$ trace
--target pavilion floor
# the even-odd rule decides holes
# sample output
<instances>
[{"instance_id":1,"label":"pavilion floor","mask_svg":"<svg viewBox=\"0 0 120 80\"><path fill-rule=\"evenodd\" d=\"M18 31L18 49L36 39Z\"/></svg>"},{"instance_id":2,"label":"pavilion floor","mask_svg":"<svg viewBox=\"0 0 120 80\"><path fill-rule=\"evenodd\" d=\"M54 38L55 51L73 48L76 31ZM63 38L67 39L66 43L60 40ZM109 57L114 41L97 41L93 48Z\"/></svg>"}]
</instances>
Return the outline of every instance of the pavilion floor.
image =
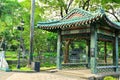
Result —
<instances>
[{"instance_id":1,"label":"pavilion floor","mask_svg":"<svg viewBox=\"0 0 120 80\"><path fill-rule=\"evenodd\" d=\"M106 76L112 76L110 75L115 76L120 76L120 73L106 73L96 74L92 74L90 70L91 69L85 69L81 70L60 70L57 72L56 73L60 75L68 76L72 77L76 77L81 80L104 80L102 79Z\"/></svg>"},{"instance_id":2,"label":"pavilion floor","mask_svg":"<svg viewBox=\"0 0 120 80\"><path fill-rule=\"evenodd\" d=\"M86 70L61 70L57 72L58 74L66 76L77 77L84 80L95 80L91 78L94 78L95 74L92 74L89 69L84 69Z\"/></svg>"}]
</instances>

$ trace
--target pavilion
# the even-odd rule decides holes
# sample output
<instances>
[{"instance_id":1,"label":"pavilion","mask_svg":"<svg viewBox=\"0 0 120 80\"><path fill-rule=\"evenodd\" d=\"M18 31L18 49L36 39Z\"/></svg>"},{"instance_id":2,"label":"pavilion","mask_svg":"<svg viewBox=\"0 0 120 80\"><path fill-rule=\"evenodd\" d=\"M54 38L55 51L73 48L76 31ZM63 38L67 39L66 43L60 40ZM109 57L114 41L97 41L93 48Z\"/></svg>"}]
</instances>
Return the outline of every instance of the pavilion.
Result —
<instances>
[{"instance_id":1,"label":"pavilion","mask_svg":"<svg viewBox=\"0 0 120 80\"><path fill-rule=\"evenodd\" d=\"M90 68L92 74L93 73L98 73L103 71L110 72L118 72L120 71L119 60L119 53L118 49L119 37L120 31L119 33L120 27L120 23L116 22L112 22L107 16L102 8L99 9L94 12L86 11L82 9L78 8L76 9L74 9L67 14L66 16L61 19L57 21L44 22L40 22L37 24L38 28L52 32L58 33L57 48L57 69L62 69L62 59L61 61L62 45L63 41L67 42L66 43L65 53L63 53L64 57L64 63L69 63L69 47L68 47L71 41L75 39L83 39L87 41L88 48L87 53L87 67ZM113 54L112 61L113 59L113 64L111 65L98 66L97 63L98 45L97 41L102 41L109 42L113 43ZM105 53L107 52L106 43L105 45Z\"/></svg>"}]
</instances>

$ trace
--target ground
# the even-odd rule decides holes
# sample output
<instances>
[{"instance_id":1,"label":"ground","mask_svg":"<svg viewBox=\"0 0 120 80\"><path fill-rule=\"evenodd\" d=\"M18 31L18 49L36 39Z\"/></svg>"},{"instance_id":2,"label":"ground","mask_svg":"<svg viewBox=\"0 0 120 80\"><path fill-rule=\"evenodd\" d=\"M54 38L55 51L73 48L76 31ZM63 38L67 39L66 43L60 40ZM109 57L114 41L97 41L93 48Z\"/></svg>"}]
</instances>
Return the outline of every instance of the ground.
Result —
<instances>
[{"instance_id":1,"label":"ground","mask_svg":"<svg viewBox=\"0 0 120 80\"><path fill-rule=\"evenodd\" d=\"M32 73L20 72L6 72L0 71L0 80L83 80L85 79L80 79L80 77L77 77L69 75L61 74L65 72L36 72Z\"/></svg>"},{"instance_id":2,"label":"ground","mask_svg":"<svg viewBox=\"0 0 120 80\"><path fill-rule=\"evenodd\" d=\"M11 74L15 74L12 72L8 72L0 71L0 80L5 80L9 77L13 75Z\"/></svg>"}]
</instances>

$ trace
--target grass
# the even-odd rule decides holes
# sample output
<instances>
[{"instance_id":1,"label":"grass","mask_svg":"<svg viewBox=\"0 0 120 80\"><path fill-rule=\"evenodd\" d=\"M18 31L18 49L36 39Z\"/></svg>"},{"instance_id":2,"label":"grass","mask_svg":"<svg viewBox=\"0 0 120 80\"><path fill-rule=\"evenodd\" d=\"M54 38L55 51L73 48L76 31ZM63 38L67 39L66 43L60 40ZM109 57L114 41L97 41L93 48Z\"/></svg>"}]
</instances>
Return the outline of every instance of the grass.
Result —
<instances>
[{"instance_id":1,"label":"grass","mask_svg":"<svg viewBox=\"0 0 120 80\"><path fill-rule=\"evenodd\" d=\"M5 58L6 56L6 60L17 60L17 53L14 51L6 51Z\"/></svg>"},{"instance_id":2,"label":"grass","mask_svg":"<svg viewBox=\"0 0 120 80\"><path fill-rule=\"evenodd\" d=\"M27 64L24 62L23 63L21 62L20 66L21 64L21 68L19 69L16 68L17 64L18 63L16 63L18 59L17 54L17 52L15 51L6 51L5 58L6 56L6 59L9 63L9 68L13 71L35 71L30 68L26 67ZM57 67L53 64L51 64L47 62L43 64L40 64L41 68L40 66L40 70L44 70L42 71L47 70L54 69ZM45 55L48 56L49 58L49 55ZM21 59L22 61L22 58ZM43 66L44 66L44 67L43 68Z\"/></svg>"},{"instance_id":3,"label":"grass","mask_svg":"<svg viewBox=\"0 0 120 80\"><path fill-rule=\"evenodd\" d=\"M26 67L22 67L19 69L18 69L15 67L10 70L15 71L35 71L30 68Z\"/></svg>"},{"instance_id":4,"label":"grass","mask_svg":"<svg viewBox=\"0 0 120 80\"><path fill-rule=\"evenodd\" d=\"M20 67L22 68L18 69L15 67L14 67L10 70L15 71L35 71L31 68L25 67ZM56 67L54 66L52 67L40 67L40 71L51 70L52 69L56 69Z\"/></svg>"},{"instance_id":5,"label":"grass","mask_svg":"<svg viewBox=\"0 0 120 80\"><path fill-rule=\"evenodd\" d=\"M16 56L17 54L17 52L15 51L6 51L6 56Z\"/></svg>"},{"instance_id":6,"label":"grass","mask_svg":"<svg viewBox=\"0 0 120 80\"><path fill-rule=\"evenodd\" d=\"M15 58L6 58L6 60L10 60L15 61L19 59Z\"/></svg>"},{"instance_id":7,"label":"grass","mask_svg":"<svg viewBox=\"0 0 120 80\"><path fill-rule=\"evenodd\" d=\"M53 66L49 67L42 67L39 69L44 71L45 70L56 69L56 66Z\"/></svg>"}]
</instances>

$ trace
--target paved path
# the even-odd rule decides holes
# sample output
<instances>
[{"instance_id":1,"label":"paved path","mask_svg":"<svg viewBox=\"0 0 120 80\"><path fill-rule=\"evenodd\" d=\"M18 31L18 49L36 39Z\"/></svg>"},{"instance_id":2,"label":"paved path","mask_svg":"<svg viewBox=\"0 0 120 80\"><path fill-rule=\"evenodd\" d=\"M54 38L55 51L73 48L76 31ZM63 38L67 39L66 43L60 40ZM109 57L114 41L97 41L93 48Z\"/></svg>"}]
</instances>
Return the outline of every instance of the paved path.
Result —
<instances>
[{"instance_id":1,"label":"paved path","mask_svg":"<svg viewBox=\"0 0 120 80\"><path fill-rule=\"evenodd\" d=\"M83 80L79 78L79 79L75 77L69 76L61 75L57 73L52 73L44 72L32 73L28 73L14 72L1 72L0 70L0 80Z\"/></svg>"},{"instance_id":2,"label":"paved path","mask_svg":"<svg viewBox=\"0 0 120 80\"><path fill-rule=\"evenodd\" d=\"M9 77L12 76L13 72L8 72L0 71L0 80L5 80Z\"/></svg>"}]
</instances>

